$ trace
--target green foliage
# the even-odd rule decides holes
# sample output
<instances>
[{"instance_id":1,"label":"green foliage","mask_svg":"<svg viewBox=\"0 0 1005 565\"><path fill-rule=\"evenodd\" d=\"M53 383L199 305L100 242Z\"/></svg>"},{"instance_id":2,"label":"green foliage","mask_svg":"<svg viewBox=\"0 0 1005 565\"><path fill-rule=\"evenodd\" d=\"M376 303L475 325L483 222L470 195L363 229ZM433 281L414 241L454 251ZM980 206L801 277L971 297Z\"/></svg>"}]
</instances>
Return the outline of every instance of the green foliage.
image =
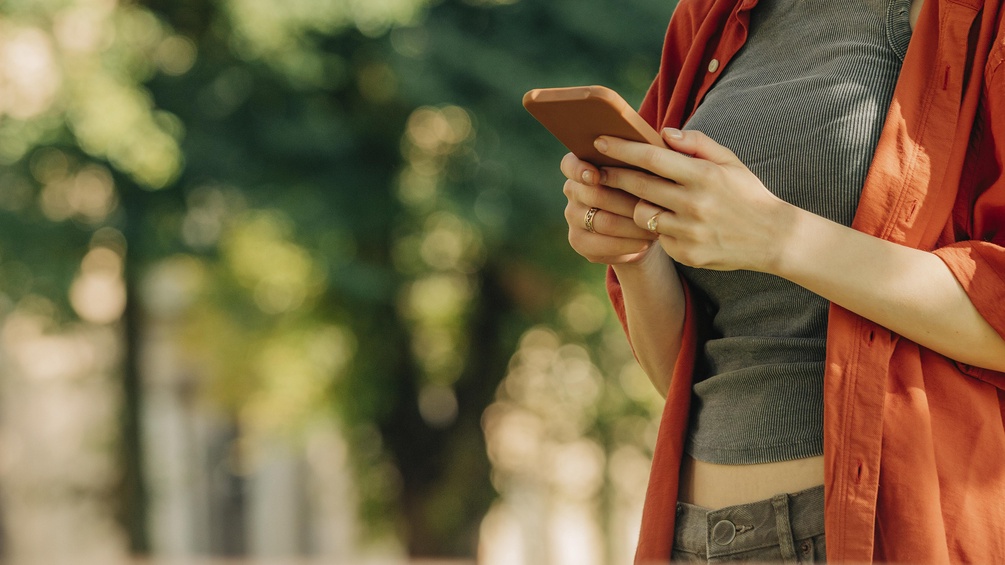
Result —
<instances>
[{"instance_id":1,"label":"green foliage","mask_svg":"<svg viewBox=\"0 0 1005 565\"><path fill-rule=\"evenodd\" d=\"M568 337L603 349L610 318L569 325L569 309L603 307L602 268L585 263L568 248L558 163L564 151L519 105L525 90L543 86L605 84L638 102L657 68L660 42L674 2L638 0L628 4L580 0L485 2L400 0L385 2L242 0L155 0L100 9L70 1L6 4L0 10L0 45L15 38L42 54L50 86L0 108L0 286L7 309L29 296L48 296L65 320L76 315L67 294L85 254L115 232L125 241L127 289L142 293L150 310L180 319L185 354L198 370L207 398L228 409L246 434L293 433L317 414L338 413L354 448L364 514L376 531L389 528L403 536L412 555L472 555L479 520L495 495L480 423L524 331L537 323L567 328ZM602 442L639 432L618 427L626 414L646 414L642 404L615 390L600 404L593 425ZM114 193L88 209L69 187L84 171L103 171ZM84 21L95 37L75 35L71 23ZM604 369L617 373L625 360L615 355Z\"/></svg>"}]
</instances>

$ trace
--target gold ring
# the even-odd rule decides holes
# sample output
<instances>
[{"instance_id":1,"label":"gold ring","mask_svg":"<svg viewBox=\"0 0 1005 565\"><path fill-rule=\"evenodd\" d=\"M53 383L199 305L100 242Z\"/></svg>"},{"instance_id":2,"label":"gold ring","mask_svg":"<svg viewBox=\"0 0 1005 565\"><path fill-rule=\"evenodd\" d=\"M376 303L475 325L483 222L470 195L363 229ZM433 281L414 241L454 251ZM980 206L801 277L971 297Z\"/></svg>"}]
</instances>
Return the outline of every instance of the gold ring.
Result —
<instances>
[{"instance_id":1,"label":"gold ring","mask_svg":"<svg viewBox=\"0 0 1005 565\"><path fill-rule=\"evenodd\" d=\"M648 221L646 225L648 230L655 233L658 229L659 217L663 212L663 209L652 216Z\"/></svg>"},{"instance_id":2,"label":"gold ring","mask_svg":"<svg viewBox=\"0 0 1005 565\"><path fill-rule=\"evenodd\" d=\"M585 228L588 232L592 233L596 233L593 223L594 217L600 208L592 207L587 211L584 222Z\"/></svg>"}]
</instances>

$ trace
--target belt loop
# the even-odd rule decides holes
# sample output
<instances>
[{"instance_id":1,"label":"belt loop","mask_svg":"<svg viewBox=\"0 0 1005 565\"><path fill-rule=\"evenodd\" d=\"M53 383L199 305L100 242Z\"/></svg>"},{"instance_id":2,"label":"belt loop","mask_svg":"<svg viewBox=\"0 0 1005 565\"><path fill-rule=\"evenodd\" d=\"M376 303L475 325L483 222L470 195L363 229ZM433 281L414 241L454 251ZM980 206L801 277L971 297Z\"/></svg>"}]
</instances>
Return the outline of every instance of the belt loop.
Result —
<instances>
[{"instance_id":1,"label":"belt loop","mask_svg":"<svg viewBox=\"0 0 1005 565\"><path fill-rule=\"evenodd\" d=\"M789 511L789 498L788 494L779 494L772 497L771 502L775 512L776 528L782 560L786 563L798 563L796 555Z\"/></svg>"}]
</instances>

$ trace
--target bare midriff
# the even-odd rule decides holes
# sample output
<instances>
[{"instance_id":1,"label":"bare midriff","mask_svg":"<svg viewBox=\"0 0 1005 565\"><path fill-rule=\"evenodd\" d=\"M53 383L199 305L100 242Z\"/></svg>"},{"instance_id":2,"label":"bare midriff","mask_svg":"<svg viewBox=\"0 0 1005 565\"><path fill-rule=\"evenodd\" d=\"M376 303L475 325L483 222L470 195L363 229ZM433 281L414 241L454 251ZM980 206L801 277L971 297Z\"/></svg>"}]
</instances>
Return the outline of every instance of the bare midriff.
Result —
<instances>
[{"instance_id":1,"label":"bare midriff","mask_svg":"<svg viewBox=\"0 0 1005 565\"><path fill-rule=\"evenodd\" d=\"M824 457L820 456L779 462L744 465L723 465L699 461L685 454L681 466L679 500L688 503L711 509L716 509L768 499L777 494L797 492L824 484Z\"/></svg>"}]
</instances>

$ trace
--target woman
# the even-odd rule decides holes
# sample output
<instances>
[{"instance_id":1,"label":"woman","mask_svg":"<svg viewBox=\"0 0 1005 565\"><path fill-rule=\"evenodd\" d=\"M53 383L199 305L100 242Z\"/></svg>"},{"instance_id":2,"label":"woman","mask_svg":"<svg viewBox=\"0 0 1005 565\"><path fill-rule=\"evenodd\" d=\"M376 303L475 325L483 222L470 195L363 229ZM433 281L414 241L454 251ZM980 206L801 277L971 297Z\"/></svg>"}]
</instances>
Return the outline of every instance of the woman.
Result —
<instances>
[{"instance_id":1,"label":"woman","mask_svg":"<svg viewBox=\"0 0 1005 565\"><path fill-rule=\"evenodd\" d=\"M588 260L609 264L608 290L637 358L666 401L647 494L637 561L726 559L1005 563L1005 176L1005 27L1000 0L681 0L668 28L660 71L639 112L663 134L668 150L602 136L597 149L643 170L598 169L569 155L562 161L571 246Z\"/></svg>"}]
</instances>

